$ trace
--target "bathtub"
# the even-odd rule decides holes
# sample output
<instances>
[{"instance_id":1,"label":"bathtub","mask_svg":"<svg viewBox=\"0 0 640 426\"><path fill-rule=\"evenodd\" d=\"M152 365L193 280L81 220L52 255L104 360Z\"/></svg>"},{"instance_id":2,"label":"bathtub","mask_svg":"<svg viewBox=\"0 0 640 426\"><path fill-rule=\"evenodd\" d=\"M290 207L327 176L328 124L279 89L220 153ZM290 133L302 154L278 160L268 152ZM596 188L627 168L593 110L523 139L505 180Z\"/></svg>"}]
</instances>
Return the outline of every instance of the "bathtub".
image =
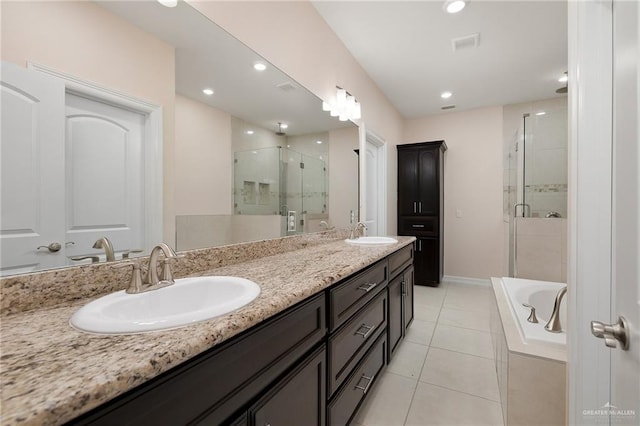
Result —
<instances>
[{"instance_id":1,"label":"bathtub","mask_svg":"<svg viewBox=\"0 0 640 426\"><path fill-rule=\"evenodd\" d=\"M556 294L565 284L524 279L498 278L491 278L494 296L491 311L490 330L504 420L507 425L529 425L533 424L556 425L564 425L566 412L566 332L556 333L547 332L544 328L553 310ZM530 310L522 306L523 302L535 307L539 322L534 324L527 321ZM566 326L566 296L561 305L560 318L563 330Z\"/></svg>"},{"instance_id":2,"label":"bathtub","mask_svg":"<svg viewBox=\"0 0 640 426\"><path fill-rule=\"evenodd\" d=\"M566 294L562 302L560 312L560 320L563 330L558 333L547 332L544 327L552 315L556 294L567 284L561 283L502 277L500 282L507 296L507 300L522 340L524 344L539 343L548 343L565 347L567 338L565 328L567 323L566 318ZM522 304L528 304L536 308L536 313L539 323L533 323L526 321L530 313L530 309Z\"/></svg>"}]
</instances>

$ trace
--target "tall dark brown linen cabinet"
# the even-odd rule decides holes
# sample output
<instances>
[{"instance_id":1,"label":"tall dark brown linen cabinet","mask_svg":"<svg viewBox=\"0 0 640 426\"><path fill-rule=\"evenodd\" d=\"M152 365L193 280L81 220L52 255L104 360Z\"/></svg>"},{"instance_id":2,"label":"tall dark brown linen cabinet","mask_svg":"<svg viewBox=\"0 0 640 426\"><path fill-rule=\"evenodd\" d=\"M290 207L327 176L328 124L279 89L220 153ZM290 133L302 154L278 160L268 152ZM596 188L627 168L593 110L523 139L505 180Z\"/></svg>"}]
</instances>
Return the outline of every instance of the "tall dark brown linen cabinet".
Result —
<instances>
[{"instance_id":1,"label":"tall dark brown linen cabinet","mask_svg":"<svg viewBox=\"0 0 640 426\"><path fill-rule=\"evenodd\" d=\"M398 161L398 235L413 236L417 238L414 260L415 278L415 285L423 285L436 286L441 282L443 274L443 195L444 152L447 148L445 141L436 141L401 145L397 145Z\"/></svg>"}]
</instances>

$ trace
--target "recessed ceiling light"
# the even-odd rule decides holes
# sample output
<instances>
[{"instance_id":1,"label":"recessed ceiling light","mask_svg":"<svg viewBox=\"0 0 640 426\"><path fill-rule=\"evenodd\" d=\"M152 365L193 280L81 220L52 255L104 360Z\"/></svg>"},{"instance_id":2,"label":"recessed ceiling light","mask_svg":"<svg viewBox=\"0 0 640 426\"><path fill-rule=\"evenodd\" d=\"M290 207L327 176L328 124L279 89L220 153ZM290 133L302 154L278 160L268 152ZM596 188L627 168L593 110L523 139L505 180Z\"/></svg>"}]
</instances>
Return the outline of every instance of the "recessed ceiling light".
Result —
<instances>
[{"instance_id":1,"label":"recessed ceiling light","mask_svg":"<svg viewBox=\"0 0 640 426\"><path fill-rule=\"evenodd\" d=\"M169 7L176 7L178 2L178 0L158 0L158 2L164 6Z\"/></svg>"},{"instance_id":2,"label":"recessed ceiling light","mask_svg":"<svg viewBox=\"0 0 640 426\"><path fill-rule=\"evenodd\" d=\"M441 93L441 95L440 95L442 99L447 99L451 97L452 96L452 92L448 91L444 91L446 92Z\"/></svg>"},{"instance_id":3,"label":"recessed ceiling light","mask_svg":"<svg viewBox=\"0 0 640 426\"><path fill-rule=\"evenodd\" d=\"M206 89L202 89L204 90L202 91L205 95L210 96L214 94L214 90L213 90L209 88L204 88Z\"/></svg>"},{"instance_id":4,"label":"recessed ceiling light","mask_svg":"<svg viewBox=\"0 0 640 426\"><path fill-rule=\"evenodd\" d=\"M544 111L539 111L541 112L538 112L534 115L538 116L541 116L546 115L546 112Z\"/></svg>"},{"instance_id":5,"label":"recessed ceiling light","mask_svg":"<svg viewBox=\"0 0 640 426\"><path fill-rule=\"evenodd\" d=\"M255 70L259 71L263 71L267 68L265 64L261 62L256 62L253 67L254 67Z\"/></svg>"},{"instance_id":6,"label":"recessed ceiling light","mask_svg":"<svg viewBox=\"0 0 640 426\"><path fill-rule=\"evenodd\" d=\"M467 2L464 0L447 0L444 5L444 7L445 11L451 14L454 14L459 12L465 8Z\"/></svg>"},{"instance_id":7,"label":"recessed ceiling light","mask_svg":"<svg viewBox=\"0 0 640 426\"><path fill-rule=\"evenodd\" d=\"M254 131L252 130L248 130L247 129L246 134L251 135L255 134L254 133Z\"/></svg>"},{"instance_id":8,"label":"recessed ceiling light","mask_svg":"<svg viewBox=\"0 0 640 426\"><path fill-rule=\"evenodd\" d=\"M565 73L564 75L559 78L558 77L558 82L565 83L568 81L568 75Z\"/></svg>"},{"instance_id":9,"label":"recessed ceiling light","mask_svg":"<svg viewBox=\"0 0 640 426\"><path fill-rule=\"evenodd\" d=\"M283 129L287 129L288 127L288 125L284 123L283 123L279 126Z\"/></svg>"},{"instance_id":10,"label":"recessed ceiling light","mask_svg":"<svg viewBox=\"0 0 640 426\"><path fill-rule=\"evenodd\" d=\"M317 144L321 144L324 142L320 140L317 140L316 142Z\"/></svg>"}]
</instances>

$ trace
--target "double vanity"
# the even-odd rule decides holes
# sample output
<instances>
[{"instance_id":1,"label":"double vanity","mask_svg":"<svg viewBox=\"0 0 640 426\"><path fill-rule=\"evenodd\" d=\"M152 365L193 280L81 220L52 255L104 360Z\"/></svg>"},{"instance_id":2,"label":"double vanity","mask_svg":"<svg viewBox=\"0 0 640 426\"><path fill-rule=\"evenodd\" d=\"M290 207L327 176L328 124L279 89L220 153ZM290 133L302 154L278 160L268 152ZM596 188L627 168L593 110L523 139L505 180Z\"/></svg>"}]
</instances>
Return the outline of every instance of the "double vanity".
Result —
<instances>
[{"instance_id":1,"label":"double vanity","mask_svg":"<svg viewBox=\"0 0 640 426\"><path fill-rule=\"evenodd\" d=\"M188 277L234 277L259 284L260 291L253 301L229 313L178 328L138 334L104 335L84 332L70 326L69 319L93 299L127 288L131 272L113 268L114 264L93 265L2 279L2 424L221 424L250 425L265 424L344 425L350 422L398 347L413 316L413 236L373 244L346 242L340 232L333 231L180 253L186 256L172 263L177 284L156 291L160 292L199 280L181 281ZM126 296L142 296L151 292Z\"/></svg>"}]
</instances>

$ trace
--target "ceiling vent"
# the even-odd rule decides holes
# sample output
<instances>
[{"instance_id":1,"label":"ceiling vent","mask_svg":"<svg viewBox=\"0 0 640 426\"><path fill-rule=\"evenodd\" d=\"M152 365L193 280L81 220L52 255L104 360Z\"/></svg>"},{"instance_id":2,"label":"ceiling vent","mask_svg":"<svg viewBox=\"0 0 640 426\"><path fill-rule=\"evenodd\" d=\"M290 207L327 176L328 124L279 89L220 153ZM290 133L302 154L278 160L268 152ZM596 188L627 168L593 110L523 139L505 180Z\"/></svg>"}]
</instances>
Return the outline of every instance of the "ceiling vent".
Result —
<instances>
[{"instance_id":1,"label":"ceiling vent","mask_svg":"<svg viewBox=\"0 0 640 426\"><path fill-rule=\"evenodd\" d=\"M479 44L479 33L475 33L470 35L469 35L452 39L451 42L453 51L455 52L459 50L473 48L477 48Z\"/></svg>"},{"instance_id":2,"label":"ceiling vent","mask_svg":"<svg viewBox=\"0 0 640 426\"><path fill-rule=\"evenodd\" d=\"M280 89L285 92L289 92L297 89L297 86L293 83L289 81L287 81L276 85L277 88Z\"/></svg>"}]
</instances>

